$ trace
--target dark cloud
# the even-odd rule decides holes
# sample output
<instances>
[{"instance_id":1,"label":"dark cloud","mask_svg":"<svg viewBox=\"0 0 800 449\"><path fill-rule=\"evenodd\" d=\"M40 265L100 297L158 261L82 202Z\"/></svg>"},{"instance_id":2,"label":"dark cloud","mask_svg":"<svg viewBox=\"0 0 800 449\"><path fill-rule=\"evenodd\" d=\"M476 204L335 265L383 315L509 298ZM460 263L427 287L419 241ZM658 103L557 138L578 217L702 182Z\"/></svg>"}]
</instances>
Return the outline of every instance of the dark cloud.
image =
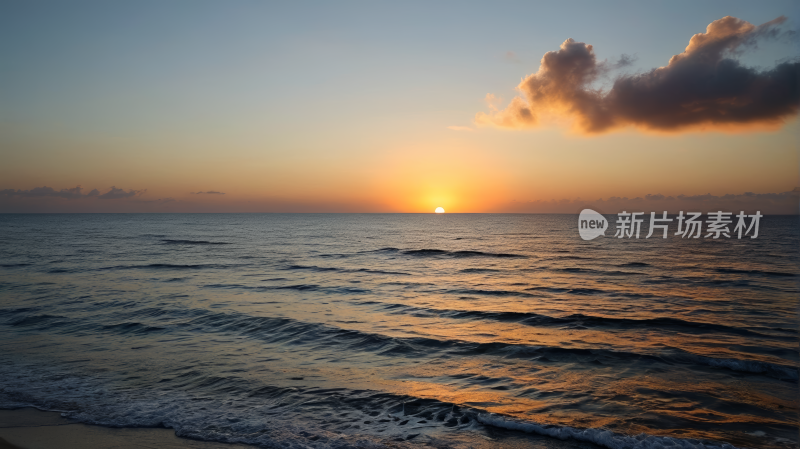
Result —
<instances>
[{"instance_id":1,"label":"dark cloud","mask_svg":"<svg viewBox=\"0 0 800 449\"><path fill-rule=\"evenodd\" d=\"M585 208L591 208L602 213L617 213L623 210L641 212L662 212L677 213L681 211L706 212L723 210L731 212L750 211L760 211L766 214L799 214L800 186L791 191L779 193L760 193L747 192L740 194L727 194L719 196L710 194L666 196L662 194L648 194L643 197L613 197L595 200L567 199L544 201L518 202L508 204L497 210L497 212L538 213L578 213Z\"/></svg>"},{"instance_id":2,"label":"dark cloud","mask_svg":"<svg viewBox=\"0 0 800 449\"><path fill-rule=\"evenodd\" d=\"M638 59L637 55L632 55L622 54L617 62L613 63L611 67L615 69L622 68L633 65Z\"/></svg>"},{"instance_id":3,"label":"dark cloud","mask_svg":"<svg viewBox=\"0 0 800 449\"><path fill-rule=\"evenodd\" d=\"M37 187L30 190L21 190L7 189L0 191L0 195L8 196L31 197L47 197L70 198L79 198L83 196L81 192L82 189L80 185L70 189L64 189L57 191L50 187L45 186L41 187Z\"/></svg>"},{"instance_id":4,"label":"dark cloud","mask_svg":"<svg viewBox=\"0 0 800 449\"><path fill-rule=\"evenodd\" d=\"M130 190L126 191L122 189L119 189L114 186L112 186L110 190L106 193L98 196L97 198L102 199L119 199L128 198L136 196L143 194L147 190Z\"/></svg>"},{"instance_id":5,"label":"dark cloud","mask_svg":"<svg viewBox=\"0 0 800 449\"><path fill-rule=\"evenodd\" d=\"M87 194L82 194L82 189L80 185L70 189L64 189L57 191L50 187L44 186L34 188L29 190L9 189L0 190L0 196L32 198L41 197L50 197L72 199L95 197L103 199L114 199L127 198L143 194L147 190L132 190L126 191L113 187L106 193L101 195L97 189L93 189Z\"/></svg>"},{"instance_id":6,"label":"dark cloud","mask_svg":"<svg viewBox=\"0 0 800 449\"><path fill-rule=\"evenodd\" d=\"M633 59L625 54L617 63L598 62L592 45L567 39L557 51L545 53L538 72L523 79L518 88L524 95L515 98L503 111L492 104L493 96L489 96L490 112L476 114L476 123L509 128L529 128L537 126L547 117L557 116L571 118L576 131L584 133L601 133L617 127L632 125L652 130L673 131L693 127L740 128L744 125L779 126L785 118L797 115L800 102L798 82L800 63L796 59L780 63L771 69L762 71L741 65L734 57L748 47L755 48L760 40L790 36L791 32L781 31L780 26L787 20L783 16L759 26L728 16L710 23L705 33L694 34L683 53L673 56L667 65L640 74L619 76L609 91L595 90L590 85L613 68L629 65Z\"/></svg>"},{"instance_id":7,"label":"dark cloud","mask_svg":"<svg viewBox=\"0 0 800 449\"><path fill-rule=\"evenodd\" d=\"M196 192L189 192L192 194L207 194L218 195L222 195L226 194L224 192L214 191L208 191L202 192L204 191L200 191Z\"/></svg>"}]
</instances>

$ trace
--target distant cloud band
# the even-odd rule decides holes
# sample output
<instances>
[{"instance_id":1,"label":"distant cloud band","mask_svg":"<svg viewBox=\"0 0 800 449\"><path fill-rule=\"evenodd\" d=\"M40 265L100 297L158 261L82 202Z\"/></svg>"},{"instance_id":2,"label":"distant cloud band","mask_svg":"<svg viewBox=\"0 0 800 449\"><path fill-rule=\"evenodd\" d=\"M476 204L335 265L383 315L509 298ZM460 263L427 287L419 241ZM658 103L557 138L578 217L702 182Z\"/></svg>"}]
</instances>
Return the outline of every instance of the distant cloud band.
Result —
<instances>
[{"instance_id":1,"label":"distant cloud band","mask_svg":"<svg viewBox=\"0 0 800 449\"><path fill-rule=\"evenodd\" d=\"M196 194L194 195L203 194L219 195L223 195L225 194L224 192L214 191L208 191L202 192L204 191L200 191L196 192L190 192L190 194Z\"/></svg>"},{"instance_id":2,"label":"distant cloud band","mask_svg":"<svg viewBox=\"0 0 800 449\"><path fill-rule=\"evenodd\" d=\"M747 192L740 194L710 195L712 194L667 196L660 194L649 194L642 197L613 197L595 200L567 199L544 201L514 202L501 207L498 211L521 213L577 213L581 210L588 207L603 213L617 213L625 210L639 212L659 212L666 211L677 214L680 210L700 212L721 211L760 211L767 214L784 214L795 215L799 213L798 204L800 197L800 186L791 191L776 193L759 193Z\"/></svg>"},{"instance_id":3,"label":"distant cloud band","mask_svg":"<svg viewBox=\"0 0 800 449\"><path fill-rule=\"evenodd\" d=\"M83 194L81 185L70 189L62 189L58 191L50 187L44 186L35 188L28 190L20 190L8 189L0 190L0 196L32 198L41 197L51 197L71 199L87 198L94 197L100 199L120 199L138 196L146 192L146 189L142 190L129 190L119 189L114 186L107 192L102 194L96 189L91 190L88 194Z\"/></svg>"},{"instance_id":4,"label":"distant cloud band","mask_svg":"<svg viewBox=\"0 0 800 449\"><path fill-rule=\"evenodd\" d=\"M706 32L694 35L683 53L673 56L667 65L640 74L619 76L610 91L595 90L590 85L609 70L631 64L632 58L624 54L618 63L597 62L593 46L567 38L558 51L545 53L538 72L525 77L517 87L522 95L513 99L505 109L499 109L492 95L487 96L490 112L479 112L475 118L476 124L507 128L533 128L541 125L545 117L565 117L572 120L574 131L588 134L605 132L620 127L631 125L650 130L673 131L696 127L727 129L749 125L779 126L785 118L797 115L800 98L798 83L800 64L797 60L777 64L774 68L763 71L743 66L731 57L762 39L772 39L792 35L791 31L781 32L779 26L787 20L783 16L759 26L728 16L708 24Z\"/></svg>"}]
</instances>

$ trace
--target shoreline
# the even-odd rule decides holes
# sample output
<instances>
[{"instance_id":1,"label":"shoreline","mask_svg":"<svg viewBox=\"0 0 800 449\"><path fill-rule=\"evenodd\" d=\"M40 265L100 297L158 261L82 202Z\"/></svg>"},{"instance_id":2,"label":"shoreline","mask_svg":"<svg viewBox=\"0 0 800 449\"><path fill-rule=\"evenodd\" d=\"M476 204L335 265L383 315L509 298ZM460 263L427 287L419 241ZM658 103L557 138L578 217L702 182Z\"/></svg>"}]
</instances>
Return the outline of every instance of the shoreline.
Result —
<instances>
[{"instance_id":1,"label":"shoreline","mask_svg":"<svg viewBox=\"0 0 800 449\"><path fill-rule=\"evenodd\" d=\"M56 447L66 449L148 448L181 449L252 449L253 446L193 440L176 436L173 429L163 428L112 428L81 423L63 417L57 412L48 412L29 407L10 410L0 410L0 449L48 449Z\"/></svg>"},{"instance_id":2,"label":"shoreline","mask_svg":"<svg viewBox=\"0 0 800 449\"><path fill-rule=\"evenodd\" d=\"M0 449L161 449L252 449L260 446L204 441L178 437L172 428L120 428L86 424L62 417L59 412L44 411L31 407L14 409L0 409ZM589 442L566 440L495 427L489 436L463 435L452 435L450 439L412 443L387 441L383 442L386 448L433 447L484 449L604 449Z\"/></svg>"}]
</instances>

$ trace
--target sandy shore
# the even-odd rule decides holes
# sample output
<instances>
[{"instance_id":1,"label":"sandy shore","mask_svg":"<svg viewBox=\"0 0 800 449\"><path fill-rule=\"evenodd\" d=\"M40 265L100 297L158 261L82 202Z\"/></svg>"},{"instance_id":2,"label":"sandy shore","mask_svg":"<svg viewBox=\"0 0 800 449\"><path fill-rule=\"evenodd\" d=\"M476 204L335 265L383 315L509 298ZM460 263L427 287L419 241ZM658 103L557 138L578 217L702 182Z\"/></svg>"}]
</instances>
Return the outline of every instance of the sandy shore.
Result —
<instances>
[{"instance_id":1,"label":"sandy shore","mask_svg":"<svg viewBox=\"0 0 800 449\"><path fill-rule=\"evenodd\" d=\"M253 449L254 446L197 441L177 437L172 429L154 428L109 428L78 423L62 417L59 413L42 411L31 408L12 410L0 410L0 449L205 449ZM459 435L451 435L449 442L456 447L468 447L472 449L598 449L593 444L562 440L500 429L493 429L490 437L476 437L467 433ZM408 447L408 444L397 444L397 447ZM396 447L394 443L389 442L389 447Z\"/></svg>"},{"instance_id":2,"label":"sandy shore","mask_svg":"<svg viewBox=\"0 0 800 449\"><path fill-rule=\"evenodd\" d=\"M174 449L253 449L251 446L204 442L178 438L171 429L149 428L134 428L118 429L87 425L68 420L53 412L45 412L30 408L14 410L0 410L0 449L125 449L129 448Z\"/></svg>"}]
</instances>

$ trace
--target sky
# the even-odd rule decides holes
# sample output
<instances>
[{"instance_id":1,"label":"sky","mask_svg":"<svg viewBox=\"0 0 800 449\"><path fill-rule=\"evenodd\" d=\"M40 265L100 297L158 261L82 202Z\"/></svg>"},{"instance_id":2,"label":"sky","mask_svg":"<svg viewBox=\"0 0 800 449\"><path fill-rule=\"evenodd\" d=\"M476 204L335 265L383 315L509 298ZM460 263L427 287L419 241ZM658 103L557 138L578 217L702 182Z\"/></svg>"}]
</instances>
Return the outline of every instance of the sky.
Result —
<instances>
[{"instance_id":1,"label":"sky","mask_svg":"<svg viewBox=\"0 0 800 449\"><path fill-rule=\"evenodd\" d=\"M775 213L797 213L800 164L798 157L798 36L800 5L797 1L608 2L388 2L136 1L3 1L0 10L0 212L431 212L440 205L450 212L576 212L589 203L607 214L626 207L760 207Z\"/></svg>"}]
</instances>

